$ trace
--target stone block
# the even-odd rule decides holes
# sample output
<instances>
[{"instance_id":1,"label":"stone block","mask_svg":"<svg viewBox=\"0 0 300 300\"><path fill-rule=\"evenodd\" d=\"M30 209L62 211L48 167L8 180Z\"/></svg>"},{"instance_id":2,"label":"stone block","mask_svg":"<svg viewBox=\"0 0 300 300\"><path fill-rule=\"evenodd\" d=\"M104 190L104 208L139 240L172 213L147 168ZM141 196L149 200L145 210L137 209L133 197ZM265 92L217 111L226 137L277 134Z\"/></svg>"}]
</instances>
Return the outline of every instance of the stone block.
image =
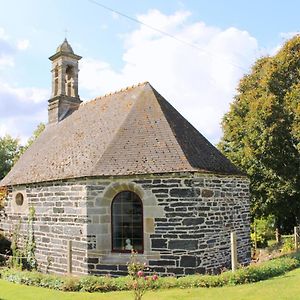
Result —
<instances>
[{"instance_id":1,"label":"stone block","mask_svg":"<svg viewBox=\"0 0 300 300\"><path fill-rule=\"evenodd\" d=\"M165 260L159 259L161 260L150 260L149 263L150 266L175 266L175 261L173 260Z\"/></svg>"},{"instance_id":2,"label":"stone block","mask_svg":"<svg viewBox=\"0 0 300 300\"><path fill-rule=\"evenodd\" d=\"M156 249L157 247L158 249L167 248L167 239L153 239L151 240L152 248Z\"/></svg>"},{"instance_id":3,"label":"stone block","mask_svg":"<svg viewBox=\"0 0 300 300\"><path fill-rule=\"evenodd\" d=\"M145 218L149 218L164 217L164 212L162 207L158 206L149 206L145 209L144 210L144 216Z\"/></svg>"},{"instance_id":4,"label":"stone block","mask_svg":"<svg viewBox=\"0 0 300 300\"><path fill-rule=\"evenodd\" d=\"M106 270L110 271L113 270L117 270L117 266L115 265L98 265L100 264L96 265L96 269L99 270Z\"/></svg>"},{"instance_id":5,"label":"stone block","mask_svg":"<svg viewBox=\"0 0 300 300\"><path fill-rule=\"evenodd\" d=\"M111 250L111 239L110 234L97 234L96 237L96 249L99 250Z\"/></svg>"},{"instance_id":6,"label":"stone block","mask_svg":"<svg viewBox=\"0 0 300 300\"><path fill-rule=\"evenodd\" d=\"M69 226L64 226L63 229L64 234L70 236L78 237L82 235L82 229L80 227L76 226L72 226L68 225Z\"/></svg>"},{"instance_id":7,"label":"stone block","mask_svg":"<svg viewBox=\"0 0 300 300\"><path fill-rule=\"evenodd\" d=\"M109 232L109 228L108 224L88 224L87 227L87 232L89 235L94 234L96 235L101 234L108 234Z\"/></svg>"},{"instance_id":8,"label":"stone block","mask_svg":"<svg viewBox=\"0 0 300 300\"><path fill-rule=\"evenodd\" d=\"M171 249L180 249L189 250L193 250L197 249L198 243L198 241L196 240L170 240L168 243L168 248Z\"/></svg>"},{"instance_id":9,"label":"stone block","mask_svg":"<svg viewBox=\"0 0 300 300\"><path fill-rule=\"evenodd\" d=\"M99 224L100 222L100 216L99 215L96 215L92 216L92 223L95 224Z\"/></svg>"},{"instance_id":10,"label":"stone block","mask_svg":"<svg viewBox=\"0 0 300 300\"><path fill-rule=\"evenodd\" d=\"M196 261L197 261L196 257L191 255L186 255L188 256L182 256L180 260L180 266L183 267L196 267Z\"/></svg>"},{"instance_id":11,"label":"stone block","mask_svg":"<svg viewBox=\"0 0 300 300\"><path fill-rule=\"evenodd\" d=\"M186 226L195 225L199 225L204 223L205 219L202 217L198 217L196 218L185 218L182 222L183 225L188 225Z\"/></svg>"},{"instance_id":12,"label":"stone block","mask_svg":"<svg viewBox=\"0 0 300 300\"><path fill-rule=\"evenodd\" d=\"M156 189L152 189L152 192L156 194L157 193L163 193L161 194L165 193L168 194L169 190L165 188L159 188L161 189L154 188Z\"/></svg>"},{"instance_id":13,"label":"stone block","mask_svg":"<svg viewBox=\"0 0 300 300\"><path fill-rule=\"evenodd\" d=\"M65 214L72 215L77 215L81 214L80 209L71 207L66 207L64 210Z\"/></svg>"},{"instance_id":14,"label":"stone block","mask_svg":"<svg viewBox=\"0 0 300 300\"><path fill-rule=\"evenodd\" d=\"M170 196L172 197L185 198L189 198L198 196L195 190L188 188L173 188L171 189L170 190Z\"/></svg>"},{"instance_id":15,"label":"stone block","mask_svg":"<svg viewBox=\"0 0 300 300\"><path fill-rule=\"evenodd\" d=\"M43 243L47 243L48 244L50 242L50 238L44 237L42 237L42 241Z\"/></svg>"},{"instance_id":16,"label":"stone block","mask_svg":"<svg viewBox=\"0 0 300 300\"><path fill-rule=\"evenodd\" d=\"M64 213L64 208L53 207L53 212L54 214L58 213L59 214Z\"/></svg>"},{"instance_id":17,"label":"stone block","mask_svg":"<svg viewBox=\"0 0 300 300\"><path fill-rule=\"evenodd\" d=\"M205 198L211 198L214 194L215 193L211 190L205 189L203 189L201 193L201 196Z\"/></svg>"},{"instance_id":18,"label":"stone block","mask_svg":"<svg viewBox=\"0 0 300 300\"><path fill-rule=\"evenodd\" d=\"M87 262L91 264L98 264L99 262L99 258L93 257L88 257Z\"/></svg>"},{"instance_id":19,"label":"stone block","mask_svg":"<svg viewBox=\"0 0 300 300\"><path fill-rule=\"evenodd\" d=\"M111 216L107 214L105 215L101 215L100 218L100 224L106 223L110 223L111 217Z\"/></svg>"},{"instance_id":20,"label":"stone block","mask_svg":"<svg viewBox=\"0 0 300 300\"><path fill-rule=\"evenodd\" d=\"M47 225L40 225L39 227L39 231L43 232L44 233L48 233L50 230L49 226Z\"/></svg>"},{"instance_id":21,"label":"stone block","mask_svg":"<svg viewBox=\"0 0 300 300\"><path fill-rule=\"evenodd\" d=\"M143 199L143 203L144 207L153 206L155 206L157 203L157 201L154 195L152 194L153 195L147 196L144 198Z\"/></svg>"},{"instance_id":22,"label":"stone block","mask_svg":"<svg viewBox=\"0 0 300 300\"><path fill-rule=\"evenodd\" d=\"M154 227L155 229L154 223L154 219L152 218L145 218L145 232L148 233L154 233Z\"/></svg>"}]
</instances>

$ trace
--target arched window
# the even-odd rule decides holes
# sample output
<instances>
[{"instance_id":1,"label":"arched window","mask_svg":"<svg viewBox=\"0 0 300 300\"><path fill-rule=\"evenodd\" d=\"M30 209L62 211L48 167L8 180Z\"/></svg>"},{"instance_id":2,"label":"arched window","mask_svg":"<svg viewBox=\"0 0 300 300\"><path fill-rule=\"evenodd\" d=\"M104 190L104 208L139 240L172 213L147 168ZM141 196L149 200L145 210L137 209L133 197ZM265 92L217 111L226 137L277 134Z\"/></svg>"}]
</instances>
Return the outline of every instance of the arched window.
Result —
<instances>
[{"instance_id":1,"label":"arched window","mask_svg":"<svg viewBox=\"0 0 300 300\"><path fill-rule=\"evenodd\" d=\"M128 191L124 191L116 195L112 202L111 210L112 230L112 252L130 252L133 250L140 252L143 252L143 205L141 200L138 195L132 192Z\"/></svg>"}]
</instances>

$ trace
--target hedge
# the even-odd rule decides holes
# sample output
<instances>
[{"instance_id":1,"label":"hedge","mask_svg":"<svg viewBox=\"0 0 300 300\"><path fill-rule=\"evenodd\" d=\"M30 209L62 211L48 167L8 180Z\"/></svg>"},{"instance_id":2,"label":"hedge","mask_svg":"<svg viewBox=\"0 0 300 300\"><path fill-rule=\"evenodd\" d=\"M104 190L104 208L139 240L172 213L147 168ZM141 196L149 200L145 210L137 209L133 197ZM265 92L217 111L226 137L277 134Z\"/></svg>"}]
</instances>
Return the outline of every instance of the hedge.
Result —
<instances>
[{"instance_id":1,"label":"hedge","mask_svg":"<svg viewBox=\"0 0 300 300\"><path fill-rule=\"evenodd\" d=\"M234 285L260 281L276 276L281 275L290 270L300 267L300 253L297 254L278 258L260 264L243 267L234 272L228 271L224 272L219 275L191 275L179 278L173 277L161 277L150 287L154 289L167 288L183 288L206 287L219 287L227 285ZM2 279L12 282L26 285L42 287L64 291L106 292L111 291L120 291L132 289L133 280L130 276L114 278L107 276L98 277L96 276L87 276L75 277L44 274L37 272L22 271L11 269L2 269L0 273Z\"/></svg>"}]
</instances>

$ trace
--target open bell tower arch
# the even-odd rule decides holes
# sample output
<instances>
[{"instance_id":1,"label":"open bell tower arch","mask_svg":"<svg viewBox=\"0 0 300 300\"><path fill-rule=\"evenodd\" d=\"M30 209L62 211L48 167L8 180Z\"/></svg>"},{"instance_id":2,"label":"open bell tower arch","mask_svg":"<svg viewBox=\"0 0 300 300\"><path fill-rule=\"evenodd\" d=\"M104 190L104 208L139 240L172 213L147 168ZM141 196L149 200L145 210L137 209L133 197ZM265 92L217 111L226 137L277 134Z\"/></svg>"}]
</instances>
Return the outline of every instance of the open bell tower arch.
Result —
<instances>
[{"instance_id":1,"label":"open bell tower arch","mask_svg":"<svg viewBox=\"0 0 300 300\"><path fill-rule=\"evenodd\" d=\"M58 47L56 53L49 58L52 62L52 90L51 99L49 100L48 113L48 123L56 123L60 121L75 111L79 106L81 102L78 92L78 71L79 73L78 63L81 58L81 56L74 54L73 50L66 38L63 43Z\"/></svg>"}]
</instances>

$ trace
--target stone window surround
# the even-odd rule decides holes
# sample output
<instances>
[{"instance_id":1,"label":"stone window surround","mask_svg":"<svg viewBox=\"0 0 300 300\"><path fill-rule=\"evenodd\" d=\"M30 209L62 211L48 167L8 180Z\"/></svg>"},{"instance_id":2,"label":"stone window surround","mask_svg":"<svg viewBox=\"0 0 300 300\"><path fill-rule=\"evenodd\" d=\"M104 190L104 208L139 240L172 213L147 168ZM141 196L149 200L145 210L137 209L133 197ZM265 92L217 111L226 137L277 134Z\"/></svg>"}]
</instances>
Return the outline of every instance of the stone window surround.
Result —
<instances>
[{"instance_id":1,"label":"stone window surround","mask_svg":"<svg viewBox=\"0 0 300 300\"><path fill-rule=\"evenodd\" d=\"M16 190L12 192L12 196L11 207L13 212L16 213L24 214L25 212L26 214L29 212L29 208L27 196L26 191L25 189L16 189ZM18 194L22 194L23 196L23 202L21 205L17 203L16 198Z\"/></svg>"},{"instance_id":2,"label":"stone window surround","mask_svg":"<svg viewBox=\"0 0 300 300\"><path fill-rule=\"evenodd\" d=\"M151 244L150 235L154 233L155 218L164 217L164 212L163 208L158 205L157 200L154 194L149 190L143 189L140 185L129 180L121 180L121 179L116 182L112 183L103 191L102 198L102 206L107 208L109 216L111 216L111 205L112 201L117 194L123 191L131 191L137 194L140 198L143 204L144 216L144 225L143 223L144 231L144 254L138 254L140 260L146 262L150 259L159 259L160 255L159 252L151 250ZM89 252L94 255L100 252L101 254L101 259L102 263L113 264L125 264L129 261L130 254L126 253L115 253L111 251L111 222L110 217L107 223L107 230L106 251L100 251L90 250Z\"/></svg>"},{"instance_id":3,"label":"stone window surround","mask_svg":"<svg viewBox=\"0 0 300 300\"><path fill-rule=\"evenodd\" d=\"M23 193L19 193L21 192L17 193L15 197L15 201L18 206L22 206L24 201L24 197Z\"/></svg>"}]
</instances>

